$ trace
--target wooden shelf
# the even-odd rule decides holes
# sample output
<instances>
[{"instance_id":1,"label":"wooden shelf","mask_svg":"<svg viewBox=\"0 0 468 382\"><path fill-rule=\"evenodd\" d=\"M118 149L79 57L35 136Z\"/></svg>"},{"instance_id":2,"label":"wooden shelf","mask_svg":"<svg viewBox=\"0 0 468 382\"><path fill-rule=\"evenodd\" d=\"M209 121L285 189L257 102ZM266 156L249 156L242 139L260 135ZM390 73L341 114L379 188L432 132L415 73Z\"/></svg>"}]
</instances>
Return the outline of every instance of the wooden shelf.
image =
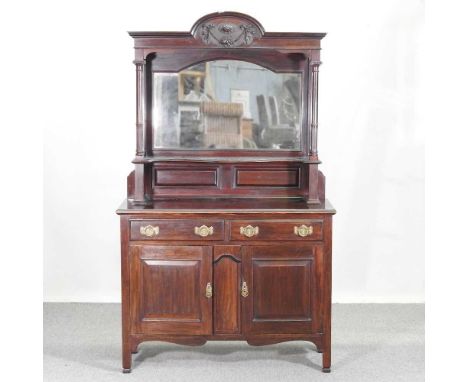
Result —
<instances>
[{"instance_id":1,"label":"wooden shelf","mask_svg":"<svg viewBox=\"0 0 468 382\"><path fill-rule=\"evenodd\" d=\"M173 199L157 200L150 202L146 205L137 205L125 199L117 210L117 214L121 215L130 214L144 214L149 212L186 213L219 213L220 211L228 213L236 212L253 213L279 212L290 213L315 213L334 214L337 212L328 200L318 204L307 204L302 198L266 198L262 199L246 198L210 198L184 199Z\"/></svg>"},{"instance_id":2,"label":"wooden shelf","mask_svg":"<svg viewBox=\"0 0 468 382\"><path fill-rule=\"evenodd\" d=\"M316 164L320 164L321 160L310 160L305 157L242 157L238 156L230 157L206 157L184 156L153 156L149 157L135 157L132 162L135 164L147 164L161 162L207 162L211 163L216 162L232 163L251 162L255 163L268 162L296 162Z\"/></svg>"}]
</instances>

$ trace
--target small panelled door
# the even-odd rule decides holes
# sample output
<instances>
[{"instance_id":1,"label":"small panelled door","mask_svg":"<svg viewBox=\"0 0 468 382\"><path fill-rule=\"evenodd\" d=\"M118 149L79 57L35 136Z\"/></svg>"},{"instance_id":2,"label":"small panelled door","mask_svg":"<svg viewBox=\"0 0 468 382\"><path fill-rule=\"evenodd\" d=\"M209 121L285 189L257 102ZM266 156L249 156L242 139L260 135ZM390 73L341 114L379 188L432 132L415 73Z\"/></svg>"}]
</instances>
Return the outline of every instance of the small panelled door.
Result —
<instances>
[{"instance_id":1,"label":"small panelled door","mask_svg":"<svg viewBox=\"0 0 468 382\"><path fill-rule=\"evenodd\" d=\"M212 333L212 248L203 246L156 246L146 245L130 245L130 300L132 320L132 331L136 333L208 335Z\"/></svg>"},{"instance_id":2,"label":"small panelled door","mask_svg":"<svg viewBox=\"0 0 468 382\"><path fill-rule=\"evenodd\" d=\"M303 245L293 244L295 245L261 246L247 246L242 248L242 278L241 285L243 320L243 330L245 335L254 334L271 334L312 333L317 331L317 323L318 311L317 307L318 291L316 281L315 246L308 244Z\"/></svg>"}]
</instances>

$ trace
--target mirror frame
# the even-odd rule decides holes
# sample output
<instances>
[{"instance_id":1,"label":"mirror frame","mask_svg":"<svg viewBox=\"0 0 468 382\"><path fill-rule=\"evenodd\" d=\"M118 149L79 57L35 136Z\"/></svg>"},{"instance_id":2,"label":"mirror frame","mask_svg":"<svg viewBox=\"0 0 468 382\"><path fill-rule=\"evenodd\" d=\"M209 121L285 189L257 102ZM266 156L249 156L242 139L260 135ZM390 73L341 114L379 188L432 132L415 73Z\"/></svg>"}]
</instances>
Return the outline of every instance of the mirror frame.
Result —
<instances>
[{"instance_id":1,"label":"mirror frame","mask_svg":"<svg viewBox=\"0 0 468 382\"><path fill-rule=\"evenodd\" d=\"M221 156L237 156L236 152L240 151L242 156L276 156L276 152L283 153L286 157L290 153L298 153L302 155L306 152L308 139L307 132L307 85L304 79L307 74L307 59L302 55L294 53L283 53L276 51L270 51L259 56L255 50L244 49L235 51L223 50L207 50L203 52L198 51L194 52L186 50L181 54L162 52L158 54L153 54L148 58L150 71L147 76L148 80L146 84L146 98L151 101L148 102L147 117L148 128L151 128L152 153L156 156L172 155L173 151L183 156L212 156L211 152L217 153ZM274 73L291 73L300 75L301 94L300 121L300 140L298 148L294 149L198 149L169 148L155 147L153 134L155 127L153 123L154 97L153 86L153 75L157 73L172 73L176 74L195 65L220 60L232 60L251 63L262 67ZM203 60L196 59L203 56Z\"/></svg>"},{"instance_id":2,"label":"mirror frame","mask_svg":"<svg viewBox=\"0 0 468 382\"><path fill-rule=\"evenodd\" d=\"M227 157L306 158L309 163L319 162L317 152L317 117L318 71L320 64L320 42L326 33L265 32L263 26L251 16L235 12L210 13L196 21L190 32L128 32L134 40L137 90L136 153L135 164L151 163L164 158L168 159L186 157L190 158L205 157ZM275 72L296 72L302 75L302 117L301 145L300 150L207 150L153 149L153 131L151 110L152 102L152 71L177 72L184 68L203 62L217 59L246 61L262 66Z\"/></svg>"},{"instance_id":3,"label":"mirror frame","mask_svg":"<svg viewBox=\"0 0 468 382\"><path fill-rule=\"evenodd\" d=\"M319 203L324 197L324 176L317 170L320 163L317 147L318 123L318 88L321 42L326 33L291 32L267 32L255 18L238 12L210 13L197 20L189 32L145 31L128 32L134 41L136 84L136 154L132 162L136 168L127 178L129 200L133 203L144 204L164 194L165 190L171 195L206 195L210 187L185 190L156 185L157 178L154 172L157 166L217 166L216 189L222 196L226 190L236 195L245 195L245 190L236 189L233 170L240 162L247 167L295 167L301 169L301 188L292 193L287 187L278 194L264 188L264 194L283 197L298 196L304 197L308 203ZM275 72L294 71L302 73L302 137L300 150L207 150L153 149L153 131L151 111L152 101L152 75L153 65L160 69L173 72L197 63L217 59L232 59L250 62L263 66Z\"/></svg>"}]
</instances>

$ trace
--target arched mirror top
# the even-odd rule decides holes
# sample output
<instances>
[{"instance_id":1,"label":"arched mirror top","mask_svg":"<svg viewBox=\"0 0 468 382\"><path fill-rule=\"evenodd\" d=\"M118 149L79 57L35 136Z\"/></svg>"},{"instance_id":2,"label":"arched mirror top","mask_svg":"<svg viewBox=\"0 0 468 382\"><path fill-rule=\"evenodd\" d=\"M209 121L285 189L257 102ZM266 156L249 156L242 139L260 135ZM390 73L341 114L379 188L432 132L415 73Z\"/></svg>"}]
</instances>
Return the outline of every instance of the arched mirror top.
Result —
<instances>
[{"instance_id":1,"label":"arched mirror top","mask_svg":"<svg viewBox=\"0 0 468 382\"><path fill-rule=\"evenodd\" d=\"M301 150L301 141L303 102L302 74L293 72L287 73L276 73L262 66L250 62L238 60L213 60L199 63L176 73L168 73L154 72L152 85L153 95L152 112L154 149L209 150Z\"/></svg>"}]
</instances>

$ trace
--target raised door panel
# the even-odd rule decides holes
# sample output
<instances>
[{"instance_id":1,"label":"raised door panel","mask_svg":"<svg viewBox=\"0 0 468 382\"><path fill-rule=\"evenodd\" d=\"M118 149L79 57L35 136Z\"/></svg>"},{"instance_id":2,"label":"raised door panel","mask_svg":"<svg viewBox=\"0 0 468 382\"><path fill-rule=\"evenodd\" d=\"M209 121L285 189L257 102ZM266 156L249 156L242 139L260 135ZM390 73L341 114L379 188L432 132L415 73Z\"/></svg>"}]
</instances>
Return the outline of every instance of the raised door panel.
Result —
<instances>
[{"instance_id":1,"label":"raised door panel","mask_svg":"<svg viewBox=\"0 0 468 382\"><path fill-rule=\"evenodd\" d=\"M290 333L312 333L317 331L318 304L317 303L318 291L315 274L315 247L311 245L298 245L290 246L283 245L277 246L259 246L243 247L242 260L243 272L243 326L245 334Z\"/></svg>"},{"instance_id":2,"label":"raised door panel","mask_svg":"<svg viewBox=\"0 0 468 382\"><path fill-rule=\"evenodd\" d=\"M240 289L241 269L240 246L215 246L214 251L214 334L240 334L241 330L240 305Z\"/></svg>"},{"instance_id":3,"label":"raised door panel","mask_svg":"<svg viewBox=\"0 0 468 382\"><path fill-rule=\"evenodd\" d=\"M207 296L206 289L208 283L212 284L212 251L211 247L195 246L168 246L132 245L130 249L131 263L131 275L130 283L131 295L132 331L136 333L171 334L211 334L212 320L212 305L211 296Z\"/></svg>"}]
</instances>

